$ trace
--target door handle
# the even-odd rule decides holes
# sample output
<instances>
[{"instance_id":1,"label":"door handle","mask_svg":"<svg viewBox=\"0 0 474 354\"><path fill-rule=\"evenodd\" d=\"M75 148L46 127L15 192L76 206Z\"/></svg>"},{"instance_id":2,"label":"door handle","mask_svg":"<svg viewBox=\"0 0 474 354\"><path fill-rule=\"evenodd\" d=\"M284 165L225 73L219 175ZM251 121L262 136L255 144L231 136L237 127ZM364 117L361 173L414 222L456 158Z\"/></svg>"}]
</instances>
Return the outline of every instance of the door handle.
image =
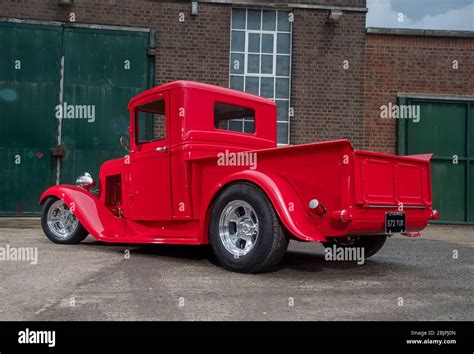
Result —
<instances>
[{"instance_id":1,"label":"door handle","mask_svg":"<svg viewBox=\"0 0 474 354\"><path fill-rule=\"evenodd\" d=\"M168 148L167 146L162 146L164 147L157 147L155 150L155 151L160 152L166 152Z\"/></svg>"}]
</instances>

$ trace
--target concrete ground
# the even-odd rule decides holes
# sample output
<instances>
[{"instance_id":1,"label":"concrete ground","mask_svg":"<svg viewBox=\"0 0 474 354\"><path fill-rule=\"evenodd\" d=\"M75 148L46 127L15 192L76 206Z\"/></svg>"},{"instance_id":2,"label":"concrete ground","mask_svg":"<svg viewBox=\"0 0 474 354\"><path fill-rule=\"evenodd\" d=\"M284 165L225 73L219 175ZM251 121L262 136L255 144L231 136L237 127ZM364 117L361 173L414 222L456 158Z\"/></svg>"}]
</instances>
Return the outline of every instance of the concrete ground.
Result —
<instances>
[{"instance_id":1,"label":"concrete ground","mask_svg":"<svg viewBox=\"0 0 474 354\"><path fill-rule=\"evenodd\" d=\"M0 248L13 247L38 247L38 263L0 260L0 320L470 320L474 320L473 280L474 260L474 227L432 225L424 233L424 237L414 239L398 236L389 239L381 251L361 265L351 262L333 262L325 260L323 247L316 243L300 243L292 241L282 265L271 273L252 275L232 273L217 266L207 247L171 246L164 245L132 247L124 245L113 246L97 242L90 237L81 244L69 246L52 244L44 235L37 219L0 219Z\"/></svg>"}]
</instances>

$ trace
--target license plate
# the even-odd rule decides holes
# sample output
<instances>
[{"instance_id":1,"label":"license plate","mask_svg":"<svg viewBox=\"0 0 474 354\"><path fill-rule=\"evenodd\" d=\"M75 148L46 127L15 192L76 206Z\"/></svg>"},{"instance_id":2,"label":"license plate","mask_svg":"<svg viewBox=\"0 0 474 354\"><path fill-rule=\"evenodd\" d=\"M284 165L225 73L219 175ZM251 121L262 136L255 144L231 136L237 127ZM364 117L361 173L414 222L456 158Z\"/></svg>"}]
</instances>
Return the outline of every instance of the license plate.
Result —
<instances>
[{"instance_id":1,"label":"license plate","mask_svg":"<svg viewBox=\"0 0 474 354\"><path fill-rule=\"evenodd\" d=\"M405 232L406 222L406 214L403 212L386 212L385 215L385 232L388 234Z\"/></svg>"}]
</instances>

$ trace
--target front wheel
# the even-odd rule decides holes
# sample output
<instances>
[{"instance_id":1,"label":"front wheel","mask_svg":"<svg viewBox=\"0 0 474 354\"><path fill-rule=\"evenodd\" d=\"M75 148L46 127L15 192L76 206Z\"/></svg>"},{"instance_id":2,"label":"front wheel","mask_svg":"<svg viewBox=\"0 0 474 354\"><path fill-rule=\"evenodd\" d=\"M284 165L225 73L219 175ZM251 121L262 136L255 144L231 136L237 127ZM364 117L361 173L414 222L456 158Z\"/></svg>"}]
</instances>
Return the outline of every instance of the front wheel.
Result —
<instances>
[{"instance_id":1,"label":"front wheel","mask_svg":"<svg viewBox=\"0 0 474 354\"><path fill-rule=\"evenodd\" d=\"M226 188L217 198L212 208L209 232L211 245L218 260L226 269L243 273L256 273L266 271L277 265L282 259L288 246L288 240L271 203L263 192L253 184L243 182L234 184Z\"/></svg>"},{"instance_id":2,"label":"front wheel","mask_svg":"<svg viewBox=\"0 0 474 354\"><path fill-rule=\"evenodd\" d=\"M54 198L49 198L44 204L41 219L42 228L48 238L53 242L59 244L75 244L80 242L86 238L88 234L88 232L80 223L72 212L65 203L65 202L60 199Z\"/></svg>"},{"instance_id":3,"label":"front wheel","mask_svg":"<svg viewBox=\"0 0 474 354\"><path fill-rule=\"evenodd\" d=\"M335 244L337 247L341 247L345 248L352 247L358 248L360 247L364 248L364 257L368 258L376 254L383 246L386 240L387 236L385 235L366 235L362 236L350 236L338 238L332 238L330 242L323 242L324 247L331 247Z\"/></svg>"}]
</instances>

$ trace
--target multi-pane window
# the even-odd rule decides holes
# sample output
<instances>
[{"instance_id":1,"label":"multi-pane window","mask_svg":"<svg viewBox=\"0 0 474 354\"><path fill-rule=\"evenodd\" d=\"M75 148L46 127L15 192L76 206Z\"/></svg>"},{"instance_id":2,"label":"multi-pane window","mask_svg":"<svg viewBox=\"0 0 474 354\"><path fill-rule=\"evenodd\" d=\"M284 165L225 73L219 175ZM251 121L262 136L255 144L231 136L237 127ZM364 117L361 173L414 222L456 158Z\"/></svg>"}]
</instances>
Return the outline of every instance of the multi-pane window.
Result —
<instances>
[{"instance_id":1,"label":"multi-pane window","mask_svg":"<svg viewBox=\"0 0 474 354\"><path fill-rule=\"evenodd\" d=\"M290 12L286 11L243 9L235 7L232 11L230 64L230 88L272 99L277 103L277 110L278 144L289 144L289 119L288 114L290 106L291 42L291 32L292 26ZM245 124L243 119L237 129L244 132Z\"/></svg>"}]
</instances>

